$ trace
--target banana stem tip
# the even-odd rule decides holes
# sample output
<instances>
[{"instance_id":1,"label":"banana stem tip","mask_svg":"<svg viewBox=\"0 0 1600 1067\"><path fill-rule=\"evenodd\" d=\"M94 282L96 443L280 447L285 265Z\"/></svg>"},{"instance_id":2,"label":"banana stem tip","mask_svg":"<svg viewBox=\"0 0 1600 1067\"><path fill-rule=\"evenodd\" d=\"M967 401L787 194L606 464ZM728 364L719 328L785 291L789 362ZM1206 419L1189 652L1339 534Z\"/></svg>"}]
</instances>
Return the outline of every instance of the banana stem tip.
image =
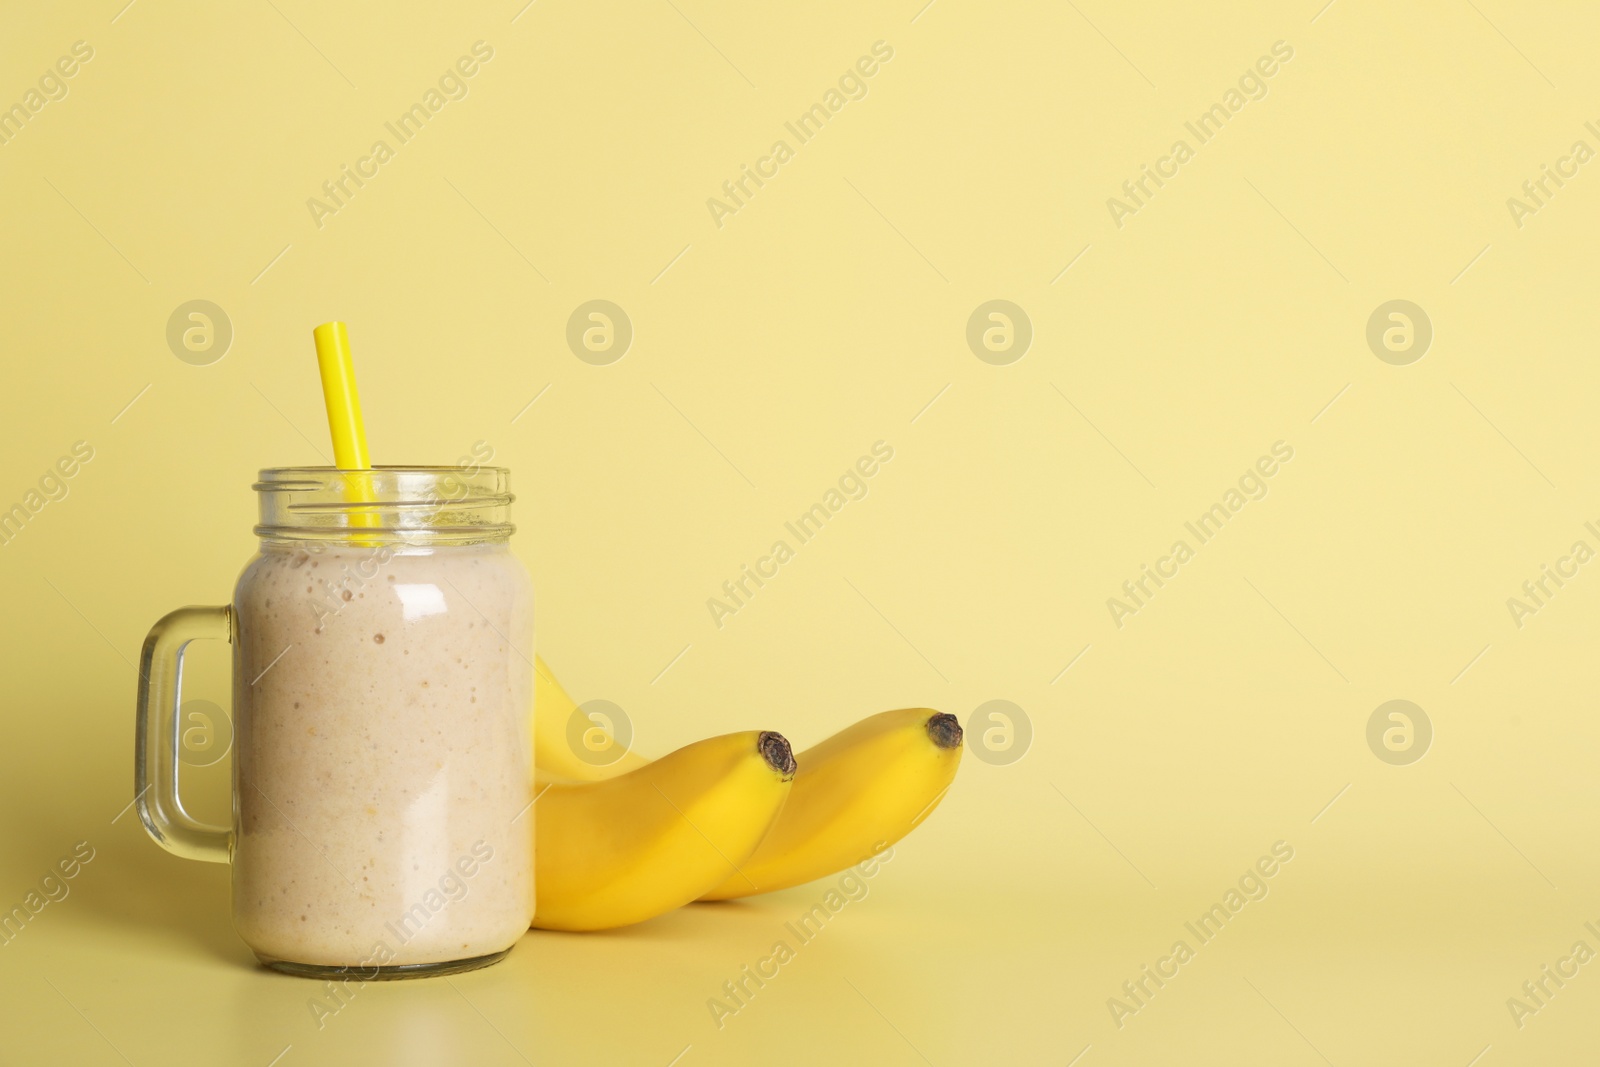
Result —
<instances>
[{"instance_id":1,"label":"banana stem tip","mask_svg":"<svg viewBox=\"0 0 1600 1067\"><path fill-rule=\"evenodd\" d=\"M782 774L786 780L795 774L797 766L790 744L783 735L772 731L762 731L758 738L758 750L772 768Z\"/></svg>"},{"instance_id":2,"label":"banana stem tip","mask_svg":"<svg viewBox=\"0 0 1600 1067\"><path fill-rule=\"evenodd\" d=\"M946 713L935 713L928 721L926 727L930 739L941 749L951 749L960 747L963 742L963 730L958 720L954 715Z\"/></svg>"}]
</instances>

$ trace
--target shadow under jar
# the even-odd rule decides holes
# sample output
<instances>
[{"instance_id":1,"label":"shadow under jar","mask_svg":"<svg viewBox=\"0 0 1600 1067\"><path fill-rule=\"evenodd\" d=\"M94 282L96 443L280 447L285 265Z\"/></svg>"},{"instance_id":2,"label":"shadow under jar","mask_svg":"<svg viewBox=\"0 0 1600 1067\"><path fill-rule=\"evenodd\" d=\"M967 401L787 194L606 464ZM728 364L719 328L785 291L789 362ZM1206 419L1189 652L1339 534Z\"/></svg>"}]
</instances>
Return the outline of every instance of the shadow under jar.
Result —
<instances>
[{"instance_id":1,"label":"shadow under jar","mask_svg":"<svg viewBox=\"0 0 1600 1067\"><path fill-rule=\"evenodd\" d=\"M314 468L270 468L259 475L260 551L243 569L230 607L182 609L160 620L146 641L142 669L136 778L141 818L154 840L181 856L232 863L232 915L237 932L266 965L292 973L379 978L451 973L497 962L527 929L534 913L531 738L533 609L530 577L510 551L508 472L504 468L378 468L366 473ZM233 826L199 824L184 811L177 790L182 649L193 638L222 638L233 643Z\"/></svg>"}]
</instances>

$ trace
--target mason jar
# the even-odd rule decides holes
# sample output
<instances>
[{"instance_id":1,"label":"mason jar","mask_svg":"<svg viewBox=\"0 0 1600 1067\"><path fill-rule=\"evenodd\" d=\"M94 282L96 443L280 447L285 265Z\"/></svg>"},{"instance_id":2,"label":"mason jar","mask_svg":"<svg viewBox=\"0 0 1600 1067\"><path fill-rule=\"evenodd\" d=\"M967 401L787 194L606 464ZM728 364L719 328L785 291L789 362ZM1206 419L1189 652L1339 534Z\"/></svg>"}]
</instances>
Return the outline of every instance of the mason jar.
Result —
<instances>
[{"instance_id":1,"label":"mason jar","mask_svg":"<svg viewBox=\"0 0 1600 1067\"><path fill-rule=\"evenodd\" d=\"M183 608L158 621L144 644L138 707L136 785L139 816L156 843L185 858L231 863L233 925L264 964L290 973L380 978L457 972L499 961L527 929L534 913L532 710L532 581L510 550L508 470L491 467L380 467L368 472L303 467L262 470L258 482L260 551L243 568L229 606ZM184 646L198 637L231 641L233 681L232 826L206 826L186 813L177 788Z\"/></svg>"}]
</instances>

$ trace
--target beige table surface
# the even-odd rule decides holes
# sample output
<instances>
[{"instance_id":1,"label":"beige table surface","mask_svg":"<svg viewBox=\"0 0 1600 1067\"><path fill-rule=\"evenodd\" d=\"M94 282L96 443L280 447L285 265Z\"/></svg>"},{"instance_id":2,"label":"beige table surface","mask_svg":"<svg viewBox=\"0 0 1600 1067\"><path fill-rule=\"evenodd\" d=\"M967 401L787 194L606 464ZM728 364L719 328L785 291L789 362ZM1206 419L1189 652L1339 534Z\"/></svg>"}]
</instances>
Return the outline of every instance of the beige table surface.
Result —
<instances>
[{"instance_id":1,"label":"beige table surface","mask_svg":"<svg viewBox=\"0 0 1600 1067\"><path fill-rule=\"evenodd\" d=\"M1189 4L882 2L778 6L671 0L322 7L294 0L227 5L109 2L0 13L0 104L19 102L28 120L1 143L0 514L17 503L27 520L0 545L0 641L7 669L0 751L0 908L19 903L74 847L94 857L0 952L0 1062L20 1064L990 1064L1551 1065L1600 1063L1600 862L1596 855L1600 566L1595 252L1600 223L1600 92L1593 11L1499 1ZM826 892L827 882L597 935L528 934L503 965L452 979L364 986L319 1026L316 984L262 971L230 928L227 872L161 853L131 816L134 663L147 626L173 606L222 601L253 549L251 480L259 467L327 462L309 329L335 316L350 322L376 458L449 464L483 441L514 474L518 552L539 588L539 649L580 700L614 700L652 754L733 728L780 728L801 748L877 709L1014 702L1033 735L997 764L968 755L947 800L851 902L730 1017L707 1006ZM752 598L718 625L707 603L879 440L895 458ZM479 40L494 54L334 210L324 191ZM568 350L568 318L595 298L623 308L633 337L622 359L596 367ZM217 305L232 339L181 361L167 343L168 318L192 299ZM1397 755L1367 741L1375 708L1410 700L1430 729ZM1189 929L1280 842L1282 861L1209 941ZM227 813L227 759L189 774L185 790L208 818ZM199 649L189 695L228 705L226 662ZM94 456L46 500L39 479L80 441ZM1011 339L981 344L990 300L1010 301ZM1228 521L1203 539L1187 526L1220 502ZM816 104L828 121L802 140L788 127Z\"/></svg>"}]
</instances>

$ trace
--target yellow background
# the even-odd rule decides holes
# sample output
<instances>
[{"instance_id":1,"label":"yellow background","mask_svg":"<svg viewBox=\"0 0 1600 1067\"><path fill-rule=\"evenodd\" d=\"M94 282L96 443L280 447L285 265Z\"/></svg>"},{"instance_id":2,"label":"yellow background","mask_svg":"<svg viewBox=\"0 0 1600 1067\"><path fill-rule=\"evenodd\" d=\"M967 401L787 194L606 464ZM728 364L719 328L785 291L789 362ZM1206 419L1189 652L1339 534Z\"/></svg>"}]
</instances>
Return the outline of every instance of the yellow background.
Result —
<instances>
[{"instance_id":1,"label":"yellow background","mask_svg":"<svg viewBox=\"0 0 1600 1067\"><path fill-rule=\"evenodd\" d=\"M81 839L97 857L0 956L0 1060L9 1063L580 1063L1575 1064L1593 1061L1600 964L1589 964L1519 1030L1505 1003L1600 921L1594 694L1600 566L1589 565L1519 629L1505 603L1599 519L1593 248L1600 212L1600 163L1589 163L1519 229L1505 203L1600 120L1592 12L1482 0L1420 4L976 4L950 0L772 6L680 0L510 2L439 10L267 0L230 6L114 1L0 17L0 104L17 100L79 39L95 56L0 154L4 200L0 508L10 507L79 439L96 455L0 554L6 681L0 903L9 908ZM1017 763L966 762L945 803L845 911L720 1031L705 1003L822 894L822 884L599 935L529 934L504 965L453 980L371 985L319 1032L305 982L262 972L229 927L226 871L163 854L130 816L134 667L147 625L175 605L222 602L251 551L256 468L326 461L310 327L335 316L350 322L376 461L451 464L482 439L513 472L519 552L539 588L539 649L577 697L623 706L649 753L729 728L780 728L801 748L868 712L919 703L967 716L993 698L1024 708L1035 739ZM880 439L895 459L736 616L714 627L705 602ZM1270 887L1120 1029L1106 1005L1279 839L1296 849ZM1295 458L1133 618L1116 627L1105 603L1280 439ZM495 57L320 230L305 205L480 39ZM881 39L895 57L721 229L705 205ZM1294 58L1121 229L1105 205L1281 39ZM597 297L625 308L636 337L619 363L591 367L566 347L568 315ZM167 317L192 298L225 308L236 335L224 359L191 367L167 348ZM1425 308L1436 336L1420 362L1392 367L1366 346L1367 317L1392 298ZM1425 709L1436 735L1419 763L1389 766L1365 742L1372 709L1401 697ZM991 298L1025 308L1036 336L1021 361L994 367L967 348L967 317ZM202 814L225 813L226 762L189 777ZM210 650L190 694L226 701L222 651Z\"/></svg>"}]
</instances>

